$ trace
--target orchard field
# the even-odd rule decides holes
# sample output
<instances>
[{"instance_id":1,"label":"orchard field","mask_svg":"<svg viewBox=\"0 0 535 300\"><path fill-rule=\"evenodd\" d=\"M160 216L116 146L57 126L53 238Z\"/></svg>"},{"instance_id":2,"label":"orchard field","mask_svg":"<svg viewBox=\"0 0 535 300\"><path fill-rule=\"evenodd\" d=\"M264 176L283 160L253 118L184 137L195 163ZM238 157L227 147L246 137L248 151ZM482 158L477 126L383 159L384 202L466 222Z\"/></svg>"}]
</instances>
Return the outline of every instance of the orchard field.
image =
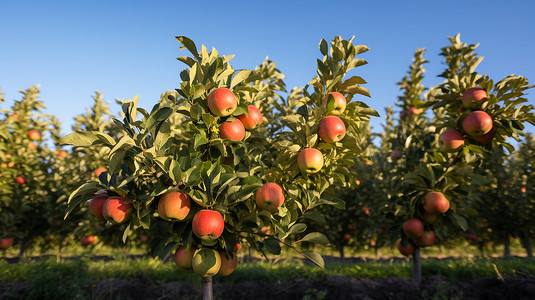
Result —
<instances>
[{"instance_id":1,"label":"orchard field","mask_svg":"<svg viewBox=\"0 0 535 300\"><path fill-rule=\"evenodd\" d=\"M521 74L494 79L475 70L483 60L476 52L477 44L464 43L458 35L448 38L439 56L445 66L443 73L426 75L426 49L417 49L405 75L400 73L399 96L381 112L369 107L373 92L366 89L366 75L359 67L369 63L360 56L371 49L353 39L320 40L316 71L305 86L288 90L276 63L267 59L251 69L233 69L231 56L198 44L183 35L175 37L181 48L178 59L184 65L178 86L168 88L151 108L138 107L139 96L106 104L101 93L95 92L93 105L75 117L71 132L63 134L57 117L43 113L47 101L40 99L38 86L27 87L12 107L6 107L0 95L0 299L445 299L535 299L535 262L531 245L535 238L535 176L535 137L524 128L528 123L535 126L535 115L527 97L532 86ZM424 87L424 76L440 76L444 81L436 86ZM370 118L383 118L383 128L370 128ZM113 116L109 105L119 105L121 113Z\"/></svg>"}]
</instances>

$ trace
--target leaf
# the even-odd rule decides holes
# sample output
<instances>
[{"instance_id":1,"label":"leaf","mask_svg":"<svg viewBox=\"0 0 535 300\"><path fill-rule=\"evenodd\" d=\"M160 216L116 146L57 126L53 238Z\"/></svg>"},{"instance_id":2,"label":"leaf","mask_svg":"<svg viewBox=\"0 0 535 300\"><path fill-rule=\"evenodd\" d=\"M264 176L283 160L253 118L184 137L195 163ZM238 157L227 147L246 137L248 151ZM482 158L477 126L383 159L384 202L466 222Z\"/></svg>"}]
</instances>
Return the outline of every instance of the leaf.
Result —
<instances>
[{"instance_id":1,"label":"leaf","mask_svg":"<svg viewBox=\"0 0 535 300\"><path fill-rule=\"evenodd\" d=\"M275 238L271 237L268 238L262 241L263 244L267 251L272 254L276 255L280 255L281 251L281 248L279 243Z\"/></svg>"},{"instance_id":2,"label":"leaf","mask_svg":"<svg viewBox=\"0 0 535 300\"><path fill-rule=\"evenodd\" d=\"M319 47L320 51L324 56L328 54L328 46L327 42L323 39L322 38L319 44Z\"/></svg>"},{"instance_id":3,"label":"leaf","mask_svg":"<svg viewBox=\"0 0 535 300\"><path fill-rule=\"evenodd\" d=\"M325 217L319 213L314 211L308 211L303 214L303 217L314 221L319 223L320 224L325 224L326 222Z\"/></svg>"},{"instance_id":4,"label":"leaf","mask_svg":"<svg viewBox=\"0 0 535 300\"><path fill-rule=\"evenodd\" d=\"M63 145L85 146L92 146L95 141L99 140L98 136L94 133L90 131L82 132L76 131L78 132L71 133L61 138L59 142Z\"/></svg>"},{"instance_id":5,"label":"leaf","mask_svg":"<svg viewBox=\"0 0 535 300\"><path fill-rule=\"evenodd\" d=\"M462 216L458 214L454 213L452 215L454 219L457 224L463 231L467 231L468 227L467 220Z\"/></svg>"},{"instance_id":6,"label":"leaf","mask_svg":"<svg viewBox=\"0 0 535 300\"><path fill-rule=\"evenodd\" d=\"M175 38L184 46L179 49L187 48L190 53L192 53L199 61L200 59L195 43L192 40L184 36L176 36Z\"/></svg>"},{"instance_id":7,"label":"leaf","mask_svg":"<svg viewBox=\"0 0 535 300\"><path fill-rule=\"evenodd\" d=\"M234 87L242 82L250 76L252 72L251 70L241 70L240 72L233 77L231 82L230 89L233 89Z\"/></svg>"},{"instance_id":8,"label":"leaf","mask_svg":"<svg viewBox=\"0 0 535 300\"><path fill-rule=\"evenodd\" d=\"M307 235L297 242L310 242L318 244L325 245L329 244L329 241L327 237L323 234L319 232L314 232L307 234Z\"/></svg>"},{"instance_id":9,"label":"leaf","mask_svg":"<svg viewBox=\"0 0 535 300\"><path fill-rule=\"evenodd\" d=\"M155 125L156 127L157 123L165 120L173 113L173 109L169 107L163 107L161 108L157 108L157 110L152 112L148 119L144 122L144 126L146 130L152 129Z\"/></svg>"},{"instance_id":10,"label":"leaf","mask_svg":"<svg viewBox=\"0 0 535 300\"><path fill-rule=\"evenodd\" d=\"M287 233L287 235L294 234L298 234L303 232L307 229L307 225L303 223L296 223L291 227Z\"/></svg>"},{"instance_id":11,"label":"leaf","mask_svg":"<svg viewBox=\"0 0 535 300\"><path fill-rule=\"evenodd\" d=\"M309 259L318 266L322 268L324 268L324 261L321 255L315 251L307 250L308 251L303 251L300 253Z\"/></svg>"}]
</instances>

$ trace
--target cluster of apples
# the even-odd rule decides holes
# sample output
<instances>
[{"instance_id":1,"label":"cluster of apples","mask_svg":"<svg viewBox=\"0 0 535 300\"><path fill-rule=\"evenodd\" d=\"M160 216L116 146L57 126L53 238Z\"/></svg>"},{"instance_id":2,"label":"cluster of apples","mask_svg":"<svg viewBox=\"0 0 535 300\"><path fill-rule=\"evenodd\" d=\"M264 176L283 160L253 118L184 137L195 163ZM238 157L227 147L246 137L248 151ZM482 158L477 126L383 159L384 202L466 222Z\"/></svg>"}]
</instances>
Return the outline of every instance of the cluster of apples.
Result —
<instances>
[{"instance_id":1,"label":"cluster of apples","mask_svg":"<svg viewBox=\"0 0 535 300\"><path fill-rule=\"evenodd\" d=\"M114 224L119 224L124 222L128 220L130 216L131 212L133 208L132 201L127 198L119 196L113 196L109 197L105 190L100 190L94 193L98 195L89 201L89 213L97 219L97 220L104 221L106 220Z\"/></svg>"},{"instance_id":2,"label":"cluster of apples","mask_svg":"<svg viewBox=\"0 0 535 300\"><path fill-rule=\"evenodd\" d=\"M250 130L254 129L257 125L262 123L263 118L259 110L253 105L248 105L248 114L242 114L232 121L224 121L219 127L219 131L221 139L228 139L234 141L240 141L244 139L246 129ZM207 103L210 111L215 115L221 117L227 117L233 114L237 107L238 103L237 98L229 88L215 88L208 96Z\"/></svg>"},{"instance_id":3,"label":"cluster of apples","mask_svg":"<svg viewBox=\"0 0 535 300\"><path fill-rule=\"evenodd\" d=\"M434 232L430 230L426 231L425 230L424 222L428 224L433 224L437 222L439 215L449 211L450 203L443 193L434 191L433 191L426 194L424 198L423 210L422 220L415 218L405 221L402 225L402 229L408 238L409 240L406 248L402 245L400 240L398 240L397 245L399 252L406 256L412 255L414 251L414 246L423 247L432 246L435 242L435 236Z\"/></svg>"},{"instance_id":4,"label":"cluster of apples","mask_svg":"<svg viewBox=\"0 0 535 300\"><path fill-rule=\"evenodd\" d=\"M338 116L343 114L347 105L346 98L340 92L331 92L323 99L322 104L326 109L327 116L322 118L319 123L318 135L325 143L335 143L343 139L346 133L346 128L344 122ZM315 148L305 148L298 153L297 161L298 167L303 173L310 174L319 172L324 164L324 160L322 152Z\"/></svg>"},{"instance_id":5,"label":"cluster of apples","mask_svg":"<svg viewBox=\"0 0 535 300\"><path fill-rule=\"evenodd\" d=\"M226 276L230 275L237 268L237 253L241 248L241 244L237 243L233 249L233 254L231 259L229 259L226 252L217 250L210 248L202 248L198 249L191 247L192 248L181 247L177 248L174 257L174 261L177 267L182 270L188 272L194 272L202 277L213 276L217 275Z\"/></svg>"},{"instance_id":6,"label":"cluster of apples","mask_svg":"<svg viewBox=\"0 0 535 300\"><path fill-rule=\"evenodd\" d=\"M493 121L491 116L483 110L480 110L482 104L487 100L488 96L486 90L480 87L473 87L464 91L462 99L463 110L468 109L473 110L464 117L462 123L463 131L473 140L482 144L487 144L491 143L496 133L493 128ZM462 149L465 144L465 139L462 133L454 129L448 129L440 134L439 139L440 146L442 151L450 153L456 152Z\"/></svg>"}]
</instances>

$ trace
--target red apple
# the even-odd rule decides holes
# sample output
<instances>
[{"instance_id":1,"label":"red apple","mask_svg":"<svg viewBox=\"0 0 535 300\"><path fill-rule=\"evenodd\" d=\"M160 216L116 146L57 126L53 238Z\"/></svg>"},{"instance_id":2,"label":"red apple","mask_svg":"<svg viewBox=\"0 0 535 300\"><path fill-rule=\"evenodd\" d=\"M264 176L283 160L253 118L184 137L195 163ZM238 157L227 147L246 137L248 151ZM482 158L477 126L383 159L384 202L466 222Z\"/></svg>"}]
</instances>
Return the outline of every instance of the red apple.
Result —
<instances>
[{"instance_id":1,"label":"red apple","mask_svg":"<svg viewBox=\"0 0 535 300\"><path fill-rule=\"evenodd\" d=\"M285 199L284 193L282 187L277 184L273 182L268 182L258 189L255 194L255 201L257 205L260 209L263 209L273 213L277 212L279 207L282 205Z\"/></svg>"},{"instance_id":2,"label":"red apple","mask_svg":"<svg viewBox=\"0 0 535 300\"><path fill-rule=\"evenodd\" d=\"M81 241L82 245L86 246L94 244L99 239L95 236L91 235L87 236L83 236L81 237Z\"/></svg>"},{"instance_id":3,"label":"red apple","mask_svg":"<svg viewBox=\"0 0 535 300\"><path fill-rule=\"evenodd\" d=\"M403 247L402 243L401 245L401 240L398 240L396 243L398 249L401 254L405 256L409 256L413 254L414 250L414 245L409 241L408 240L407 247Z\"/></svg>"},{"instance_id":4,"label":"red apple","mask_svg":"<svg viewBox=\"0 0 535 300\"><path fill-rule=\"evenodd\" d=\"M227 257L227 256L226 252L219 252L221 259L221 266L218 275L225 276L227 276L231 274L236 269L237 265L237 256L233 255L232 259L230 261Z\"/></svg>"},{"instance_id":5,"label":"red apple","mask_svg":"<svg viewBox=\"0 0 535 300\"><path fill-rule=\"evenodd\" d=\"M402 224L402 228L406 235L410 238L415 238L419 237L423 234L424 230L424 226L421 220L417 219L409 219Z\"/></svg>"},{"instance_id":6,"label":"red apple","mask_svg":"<svg viewBox=\"0 0 535 300\"><path fill-rule=\"evenodd\" d=\"M59 151L57 154L58 158L62 159L66 157L67 156L67 152L65 151Z\"/></svg>"},{"instance_id":7,"label":"red apple","mask_svg":"<svg viewBox=\"0 0 535 300\"><path fill-rule=\"evenodd\" d=\"M16 178L16 182L22 185L26 184L26 182L25 178L21 176L17 176Z\"/></svg>"},{"instance_id":8,"label":"red apple","mask_svg":"<svg viewBox=\"0 0 535 300\"><path fill-rule=\"evenodd\" d=\"M430 192L425 195L424 200L424 205L423 207L426 212L431 213L439 213L439 214L447 212L450 206L450 204L448 200L442 193L438 192Z\"/></svg>"},{"instance_id":9,"label":"red apple","mask_svg":"<svg viewBox=\"0 0 535 300\"><path fill-rule=\"evenodd\" d=\"M133 208L133 206L130 200L123 197L115 196L113 197L109 197L104 203L102 211L104 218L111 222L116 224L125 222L129 217Z\"/></svg>"},{"instance_id":10,"label":"red apple","mask_svg":"<svg viewBox=\"0 0 535 300\"><path fill-rule=\"evenodd\" d=\"M100 174L107 171L107 169L103 167L101 167L97 168L94 172L95 176L98 177L100 176Z\"/></svg>"},{"instance_id":11,"label":"red apple","mask_svg":"<svg viewBox=\"0 0 535 300\"><path fill-rule=\"evenodd\" d=\"M350 224L346 227L350 230L356 230L357 227L353 224Z\"/></svg>"},{"instance_id":12,"label":"red apple","mask_svg":"<svg viewBox=\"0 0 535 300\"><path fill-rule=\"evenodd\" d=\"M365 205L363 208L362 206L362 211L367 215L371 212L369 210Z\"/></svg>"},{"instance_id":13,"label":"red apple","mask_svg":"<svg viewBox=\"0 0 535 300\"><path fill-rule=\"evenodd\" d=\"M304 148L299 154L297 159L297 163L299 168L302 172L310 174L319 172L323 166L324 162L323 156L321 152L317 149L313 148Z\"/></svg>"},{"instance_id":14,"label":"red apple","mask_svg":"<svg viewBox=\"0 0 535 300\"><path fill-rule=\"evenodd\" d=\"M393 150L390 155L392 160L397 160L401 158L402 156L402 155L401 151L397 150Z\"/></svg>"},{"instance_id":15,"label":"red apple","mask_svg":"<svg viewBox=\"0 0 535 300\"><path fill-rule=\"evenodd\" d=\"M346 132L346 128L344 123L339 117L335 116L328 116L321 119L319 126L318 134L321 139L327 143L334 143L342 140Z\"/></svg>"},{"instance_id":16,"label":"red apple","mask_svg":"<svg viewBox=\"0 0 535 300\"><path fill-rule=\"evenodd\" d=\"M208 97L207 103L210 110L213 114L222 117L229 116L236 110L237 106L237 98L230 89L226 88L218 88L213 90Z\"/></svg>"},{"instance_id":17,"label":"red apple","mask_svg":"<svg viewBox=\"0 0 535 300\"><path fill-rule=\"evenodd\" d=\"M464 145L465 141L463 135L459 132L453 129L448 129L439 135L439 141L440 147L442 151L451 153L454 152L459 151Z\"/></svg>"},{"instance_id":18,"label":"red apple","mask_svg":"<svg viewBox=\"0 0 535 300\"><path fill-rule=\"evenodd\" d=\"M0 249L6 249L12 246L14 239L12 238L4 238L0 240Z\"/></svg>"},{"instance_id":19,"label":"red apple","mask_svg":"<svg viewBox=\"0 0 535 300\"><path fill-rule=\"evenodd\" d=\"M522 193L526 193L527 189L526 191L526 187L522 187L521 190Z\"/></svg>"},{"instance_id":20,"label":"red apple","mask_svg":"<svg viewBox=\"0 0 535 300\"><path fill-rule=\"evenodd\" d=\"M414 107L411 107L409 110L409 111L411 115L418 114L422 113L423 111L423 109L419 109Z\"/></svg>"},{"instance_id":21,"label":"red apple","mask_svg":"<svg viewBox=\"0 0 535 300\"><path fill-rule=\"evenodd\" d=\"M234 141L240 141L244 138L245 134L245 128L243 124L239 119L235 119L234 121L228 122L224 122L220 125L219 129L220 133L220 137L223 139L228 139Z\"/></svg>"},{"instance_id":22,"label":"red apple","mask_svg":"<svg viewBox=\"0 0 535 300\"><path fill-rule=\"evenodd\" d=\"M477 241L477 236L473 234L464 232L462 232L461 235L467 239L474 241Z\"/></svg>"},{"instance_id":23,"label":"red apple","mask_svg":"<svg viewBox=\"0 0 535 300\"><path fill-rule=\"evenodd\" d=\"M192 262L194 254L197 249L196 249L192 247L188 250L185 249L187 248L182 246L182 247L177 248L177 249L174 256L174 261L176 266L180 269L184 271L191 272L193 271Z\"/></svg>"},{"instance_id":24,"label":"red apple","mask_svg":"<svg viewBox=\"0 0 535 300\"><path fill-rule=\"evenodd\" d=\"M28 133L28 137L32 140L39 140L41 137L41 135L39 131L37 130L30 130Z\"/></svg>"},{"instance_id":25,"label":"red apple","mask_svg":"<svg viewBox=\"0 0 535 300\"><path fill-rule=\"evenodd\" d=\"M148 237L145 235L141 235L140 238L141 243L147 243L148 241Z\"/></svg>"},{"instance_id":26,"label":"red apple","mask_svg":"<svg viewBox=\"0 0 535 300\"><path fill-rule=\"evenodd\" d=\"M322 102L322 106L326 107L327 114L332 115L339 115L343 114L347 104L346 99L341 93L337 92L332 92L325 96Z\"/></svg>"},{"instance_id":27,"label":"red apple","mask_svg":"<svg viewBox=\"0 0 535 300\"><path fill-rule=\"evenodd\" d=\"M435 224L438 220L438 215L434 213L429 213L425 211L424 211L422 215L422 218L425 223L430 224Z\"/></svg>"},{"instance_id":28,"label":"red apple","mask_svg":"<svg viewBox=\"0 0 535 300\"><path fill-rule=\"evenodd\" d=\"M472 109L476 108L481 107L481 104L486 100L488 96L487 91L482 88L478 87L474 87L466 90L463 94L462 99L462 103L464 107Z\"/></svg>"},{"instance_id":29,"label":"red apple","mask_svg":"<svg viewBox=\"0 0 535 300\"><path fill-rule=\"evenodd\" d=\"M487 144L491 143L494 138L496 134L495 130L492 128L489 132L480 136L471 136L471 140L472 139L482 144Z\"/></svg>"},{"instance_id":30,"label":"red apple","mask_svg":"<svg viewBox=\"0 0 535 300\"><path fill-rule=\"evenodd\" d=\"M94 198L92 198L89 202L89 213L95 217L100 220L105 220L103 213L103 208L104 204L108 198L108 196L106 195L101 195L103 196L98 196Z\"/></svg>"},{"instance_id":31,"label":"red apple","mask_svg":"<svg viewBox=\"0 0 535 300\"><path fill-rule=\"evenodd\" d=\"M224 228L224 220L222 215L218 211L206 209L204 209L197 212L194 217L192 223L192 228L195 235L201 239L206 240L215 240L219 238L223 232Z\"/></svg>"},{"instance_id":32,"label":"red apple","mask_svg":"<svg viewBox=\"0 0 535 300\"><path fill-rule=\"evenodd\" d=\"M462 123L463 128L466 133L472 137L477 136L481 136L487 133L491 130L493 126L493 122L491 117L486 112L482 111L474 111L466 115Z\"/></svg>"},{"instance_id":33,"label":"red apple","mask_svg":"<svg viewBox=\"0 0 535 300\"><path fill-rule=\"evenodd\" d=\"M28 147L30 150L34 150L37 149L37 145L33 142L29 142L31 143L28 143Z\"/></svg>"},{"instance_id":34,"label":"red apple","mask_svg":"<svg viewBox=\"0 0 535 300\"><path fill-rule=\"evenodd\" d=\"M345 239L343 240L349 241L351 239L351 235L349 233L345 233L347 234L344 234L343 238Z\"/></svg>"},{"instance_id":35,"label":"red apple","mask_svg":"<svg viewBox=\"0 0 535 300\"><path fill-rule=\"evenodd\" d=\"M240 243L236 243L234 247L233 248L233 252L236 253L237 253L241 250L242 246Z\"/></svg>"},{"instance_id":36,"label":"red apple","mask_svg":"<svg viewBox=\"0 0 535 300\"><path fill-rule=\"evenodd\" d=\"M262 123L263 119L261 114L259 110L253 105L248 105L248 117L245 113L237 117L243 124L244 125L245 129L250 130L254 129L257 125Z\"/></svg>"},{"instance_id":37,"label":"red apple","mask_svg":"<svg viewBox=\"0 0 535 300\"><path fill-rule=\"evenodd\" d=\"M160 217L166 220L177 220L181 221L184 220L190 211L191 205L190 197L187 194L179 192L173 191L172 192L168 192L161 196L158 205L158 212Z\"/></svg>"},{"instance_id":38,"label":"red apple","mask_svg":"<svg viewBox=\"0 0 535 300\"><path fill-rule=\"evenodd\" d=\"M435 235L433 231L425 231L421 236L415 239L413 239L414 244L417 246L421 247L425 247L432 246L435 242Z\"/></svg>"}]
</instances>

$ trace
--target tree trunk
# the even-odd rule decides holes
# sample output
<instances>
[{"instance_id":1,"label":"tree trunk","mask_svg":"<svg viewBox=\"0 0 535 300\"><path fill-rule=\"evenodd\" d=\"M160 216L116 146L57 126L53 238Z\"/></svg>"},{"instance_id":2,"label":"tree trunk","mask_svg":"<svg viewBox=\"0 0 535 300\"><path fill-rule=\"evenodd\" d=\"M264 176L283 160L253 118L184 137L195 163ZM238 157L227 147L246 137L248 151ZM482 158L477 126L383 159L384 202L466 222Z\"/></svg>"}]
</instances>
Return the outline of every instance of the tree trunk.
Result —
<instances>
[{"instance_id":1,"label":"tree trunk","mask_svg":"<svg viewBox=\"0 0 535 300\"><path fill-rule=\"evenodd\" d=\"M24 256L26 252L28 242L26 238L24 238L21 242L19 256L19 258L25 257Z\"/></svg>"},{"instance_id":2,"label":"tree trunk","mask_svg":"<svg viewBox=\"0 0 535 300\"><path fill-rule=\"evenodd\" d=\"M341 259L344 259L345 258L344 253L344 246L340 246L339 249L339 254Z\"/></svg>"},{"instance_id":3,"label":"tree trunk","mask_svg":"<svg viewBox=\"0 0 535 300\"><path fill-rule=\"evenodd\" d=\"M420 252L420 248L416 246L414 247L413 258L413 275L412 279L419 287L421 284L422 280L421 261Z\"/></svg>"},{"instance_id":4,"label":"tree trunk","mask_svg":"<svg viewBox=\"0 0 535 300\"><path fill-rule=\"evenodd\" d=\"M485 252L484 245L481 243L479 243L478 246L478 248L480 252L481 257L485 257Z\"/></svg>"},{"instance_id":5,"label":"tree trunk","mask_svg":"<svg viewBox=\"0 0 535 300\"><path fill-rule=\"evenodd\" d=\"M533 257L533 253L532 249L531 242L529 235L530 234L524 234L522 238L522 244L526 251L527 257Z\"/></svg>"},{"instance_id":6,"label":"tree trunk","mask_svg":"<svg viewBox=\"0 0 535 300\"><path fill-rule=\"evenodd\" d=\"M209 276L202 278L202 284L203 296L203 300L213 300L213 296L212 277L210 276Z\"/></svg>"},{"instance_id":7,"label":"tree trunk","mask_svg":"<svg viewBox=\"0 0 535 300\"><path fill-rule=\"evenodd\" d=\"M375 247L374 245L375 255L377 259L381 254L380 253L380 247L376 245Z\"/></svg>"},{"instance_id":8,"label":"tree trunk","mask_svg":"<svg viewBox=\"0 0 535 300\"><path fill-rule=\"evenodd\" d=\"M504 257L511 257L510 241L508 236L503 239L504 249Z\"/></svg>"}]
</instances>

